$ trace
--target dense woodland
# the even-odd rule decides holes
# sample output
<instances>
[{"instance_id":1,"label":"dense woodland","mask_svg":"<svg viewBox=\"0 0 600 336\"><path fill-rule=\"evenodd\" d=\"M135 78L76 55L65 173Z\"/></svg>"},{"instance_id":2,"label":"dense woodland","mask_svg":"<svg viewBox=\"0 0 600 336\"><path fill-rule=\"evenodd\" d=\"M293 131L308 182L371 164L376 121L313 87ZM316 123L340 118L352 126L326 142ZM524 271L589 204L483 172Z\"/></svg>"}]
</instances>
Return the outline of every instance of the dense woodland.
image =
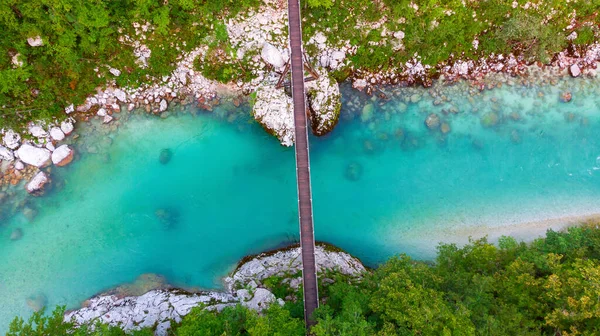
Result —
<instances>
[{"instance_id":1,"label":"dense woodland","mask_svg":"<svg viewBox=\"0 0 600 336\"><path fill-rule=\"evenodd\" d=\"M440 245L434 262L420 262L403 255L393 258L367 274L359 281L333 274L322 274L320 278L336 279L333 283L324 281L320 284L321 305L315 312L313 317L317 323L311 331L315 336L336 335L563 335L600 335L600 230L597 225L570 228L567 232L548 232L545 238L536 240L529 244L520 243L509 237L501 238L497 246L480 239L460 248L455 245ZM296 300L288 300L283 307L273 304L261 315L240 306L228 308L218 313L195 308L182 322L172 330L174 335L305 335L302 313L301 291L294 291L282 283L283 279L273 277L264 282L280 299L291 295ZM57 308L48 318L37 312L28 322L16 317L7 336L61 335L73 330L73 324L62 322L63 308ZM73 335L124 335L120 329L97 325L95 331L85 328L76 330ZM143 330L133 335L152 335L152 330Z\"/></svg>"},{"instance_id":2,"label":"dense woodland","mask_svg":"<svg viewBox=\"0 0 600 336\"><path fill-rule=\"evenodd\" d=\"M260 5L261 0L0 0L0 127L18 127L28 120L46 120L63 115L64 108L72 103L79 104L98 87L115 78L107 73L111 67L123 71L116 81L118 85L136 87L144 83L156 81L173 70L177 56L200 45L210 46L210 51L229 49L225 20ZM331 45L345 41L357 46L356 55L351 56L351 64L336 72L336 78L343 80L357 69L380 71L397 67L418 53L424 64L434 65L455 58L476 58L494 53L506 54L512 51L526 55L532 60L549 61L552 54L569 46L582 46L594 42L598 34L600 0L544 0L532 5L526 0L491 0L475 1L453 0L308 0L303 5L305 41L317 31L325 32ZM225 82L236 80L248 81L252 76L240 69L246 60L232 64L208 57L206 61L199 61L197 67L209 78ZM120 42L119 38L126 35L136 40L133 23L152 23L152 30L145 33L145 43L152 51L147 69L136 66L131 43ZM390 33L404 31L403 48L398 51L389 40ZM26 39L41 36L44 46L30 47ZM380 27L372 24L384 18L388 18ZM578 35L571 42L566 38L574 32ZM479 41L478 48L472 47L475 39Z\"/></svg>"}]
</instances>

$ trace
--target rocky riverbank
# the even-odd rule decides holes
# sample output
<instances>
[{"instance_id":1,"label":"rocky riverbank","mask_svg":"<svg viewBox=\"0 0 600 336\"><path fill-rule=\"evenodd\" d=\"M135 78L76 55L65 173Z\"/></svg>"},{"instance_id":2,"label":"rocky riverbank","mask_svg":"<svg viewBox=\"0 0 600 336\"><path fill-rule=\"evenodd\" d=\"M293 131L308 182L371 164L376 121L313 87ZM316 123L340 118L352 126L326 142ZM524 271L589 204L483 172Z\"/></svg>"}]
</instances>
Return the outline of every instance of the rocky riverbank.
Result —
<instances>
[{"instance_id":1,"label":"rocky riverbank","mask_svg":"<svg viewBox=\"0 0 600 336\"><path fill-rule=\"evenodd\" d=\"M206 291L194 292L169 287L157 276L145 276L141 284L122 286L105 294L100 295L84 302L83 308L65 313L65 320L75 320L77 324L92 324L98 321L111 325L118 326L128 331L149 327L155 327L155 335L167 335L168 330L173 322L177 323L196 306L219 310L237 304L259 311L271 304L283 304L283 299L275 297L265 284L265 279L272 277L281 277L292 288L297 289L301 282L301 260L299 247L292 247L281 250L273 251L245 258L232 274L224 279L225 291ZM366 270L359 260L328 245L318 244L315 251L319 275L326 276L325 271L332 271L351 276L360 277ZM138 292L148 290L145 294Z\"/></svg>"},{"instance_id":2,"label":"rocky riverbank","mask_svg":"<svg viewBox=\"0 0 600 336\"><path fill-rule=\"evenodd\" d=\"M99 88L81 104L65 106L65 120L30 123L21 130L1 129L0 160L3 189L10 184L14 185L23 179L30 180L25 189L35 195L42 194L43 181L48 181L49 165L64 166L76 158L69 135L73 132L75 122L97 119L116 128L120 125L120 111L140 109L163 118L168 117L171 110L180 106L194 104L202 110L209 111L217 104L228 101L237 106L249 100L254 105L252 114L259 123L285 146L291 146L295 140L290 96L284 87L275 87L291 56L287 45L286 2L265 0L262 6L247 13L242 13L223 22L227 33L227 42L236 53L237 59L227 56L223 62L227 65L240 67L240 60L244 60L243 71L249 73L249 81L238 80L225 84L206 78L198 69L197 64L211 63L209 44L181 54L171 74L155 80L153 84L136 87L118 87L116 81L126 69L110 68L106 86ZM456 57L432 67L422 63L418 55L404 64L384 71L371 72L353 68L351 58L357 54L357 48L349 41L334 41L323 32L317 30L305 41L308 60L315 68L319 78L306 84L313 133L320 136L329 133L339 121L341 104L338 84L331 74L342 70L347 73L355 88L371 94L383 95L379 87L388 84L403 86L415 84L432 85L435 76L441 85L453 84L458 80L468 80L476 90L490 89L503 82L497 80L498 75L517 76L528 80L535 76L543 78L563 75L595 77L600 54L600 44L592 44L586 47L571 47L555 55L549 64L531 64L525 57L516 54L492 55L475 60ZM133 24L134 34L121 36L120 43L132 47L139 67L147 67L153 52L145 44L147 35L154 31L155 27L147 22ZM403 31L388 31L384 29L381 40L374 45L389 43L401 51L406 37ZM382 28L385 18L377 22L363 23L357 29L364 31ZM27 41L30 48L39 48L43 39L38 36ZM565 91L561 96L562 101L570 101L571 93ZM472 48L477 49L478 41L474 39ZM13 66L20 67L23 63L16 62Z\"/></svg>"}]
</instances>

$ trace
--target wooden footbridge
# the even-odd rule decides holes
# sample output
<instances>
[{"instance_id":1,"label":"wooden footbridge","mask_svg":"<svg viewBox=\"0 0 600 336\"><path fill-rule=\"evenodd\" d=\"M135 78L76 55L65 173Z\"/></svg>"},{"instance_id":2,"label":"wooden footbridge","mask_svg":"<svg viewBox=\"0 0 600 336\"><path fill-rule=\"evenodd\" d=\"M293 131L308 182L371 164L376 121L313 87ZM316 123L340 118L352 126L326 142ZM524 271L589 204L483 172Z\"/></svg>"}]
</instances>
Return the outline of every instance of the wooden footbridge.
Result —
<instances>
[{"instance_id":1,"label":"wooden footbridge","mask_svg":"<svg viewBox=\"0 0 600 336\"><path fill-rule=\"evenodd\" d=\"M309 151L307 127L307 110L304 83L304 69L305 63L303 55L301 21L299 0L288 0L288 24L291 53L291 87L294 109L296 169L298 192L298 201L302 266L305 323L308 329L313 323L311 316L313 312L318 306L318 292L315 255L315 246L313 222Z\"/></svg>"}]
</instances>

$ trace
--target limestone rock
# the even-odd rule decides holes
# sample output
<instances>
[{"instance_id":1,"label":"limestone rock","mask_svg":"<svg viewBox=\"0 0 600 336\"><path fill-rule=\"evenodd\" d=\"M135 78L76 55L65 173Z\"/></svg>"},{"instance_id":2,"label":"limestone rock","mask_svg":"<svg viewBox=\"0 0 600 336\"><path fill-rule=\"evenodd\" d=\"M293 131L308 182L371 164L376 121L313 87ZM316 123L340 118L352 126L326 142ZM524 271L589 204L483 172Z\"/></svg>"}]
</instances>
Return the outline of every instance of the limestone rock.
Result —
<instances>
[{"instance_id":1,"label":"limestone rock","mask_svg":"<svg viewBox=\"0 0 600 336\"><path fill-rule=\"evenodd\" d=\"M74 104L72 104L70 105L65 108L65 112L66 114L70 114L74 112L75 110Z\"/></svg>"},{"instance_id":2,"label":"limestone rock","mask_svg":"<svg viewBox=\"0 0 600 336\"><path fill-rule=\"evenodd\" d=\"M17 155L24 163L35 166L39 168L44 167L50 164L51 155L50 151L44 148L40 148L27 144L23 144L17 151Z\"/></svg>"},{"instance_id":3,"label":"limestone rock","mask_svg":"<svg viewBox=\"0 0 600 336\"><path fill-rule=\"evenodd\" d=\"M52 127L49 132L52 139L52 140L59 141L63 140L65 138L65 134L64 133L61 129L60 127Z\"/></svg>"},{"instance_id":4,"label":"limestone rock","mask_svg":"<svg viewBox=\"0 0 600 336\"><path fill-rule=\"evenodd\" d=\"M324 135L332 131L336 124L338 123L341 109L341 97L338 83L332 78L330 78L328 73L323 69L316 69L317 73L319 74L319 78L315 81L307 82L305 87L309 105L312 131L315 135L320 136Z\"/></svg>"},{"instance_id":5,"label":"limestone rock","mask_svg":"<svg viewBox=\"0 0 600 336\"><path fill-rule=\"evenodd\" d=\"M74 127L73 123L69 120L66 120L62 122L60 128L65 135L67 135L71 134L74 129Z\"/></svg>"},{"instance_id":6,"label":"limestone rock","mask_svg":"<svg viewBox=\"0 0 600 336\"><path fill-rule=\"evenodd\" d=\"M41 37L39 36L35 36L37 37L31 37L27 39L28 44L33 47L36 47L43 46L43 41Z\"/></svg>"},{"instance_id":7,"label":"limestone rock","mask_svg":"<svg viewBox=\"0 0 600 336\"><path fill-rule=\"evenodd\" d=\"M239 266L232 276L225 279L228 288L231 290L237 286L243 286L251 281L260 281L273 275L290 274L294 274L302 269L300 247L296 247L271 254L260 254L249 261ZM343 274L354 276L358 276L365 272L365 268L359 260L344 252L331 251L320 245L315 246L315 256L318 272L326 270L335 270Z\"/></svg>"},{"instance_id":8,"label":"limestone rock","mask_svg":"<svg viewBox=\"0 0 600 336\"><path fill-rule=\"evenodd\" d=\"M127 102L127 96L125 92L119 89L117 89L114 91L114 95L119 101L124 103Z\"/></svg>"},{"instance_id":9,"label":"limestone rock","mask_svg":"<svg viewBox=\"0 0 600 336\"><path fill-rule=\"evenodd\" d=\"M278 138L282 145L287 146L292 146L295 140L293 110L293 105L292 98L287 95L283 88L277 89L272 85L263 85L256 89L256 98L252 112L253 117L271 134Z\"/></svg>"},{"instance_id":10,"label":"limestone rock","mask_svg":"<svg viewBox=\"0 0 600 336\"><path fill-rule=\"evenodd\" d=\"M164 99L163 98L160 102L159 109L160 112L163 112L167 110L168 106L168 104L166 100Z\"/></svg>"},{"instance_id":11,"label":"limestone rock","mask_svg":"<svg viewBox=\"0 0 600 336\"><path fill-rule=\"evenodd\" d=\"M9 131L6 131L3 137L3 141L5 146L10 149L15 149L19 146L21 138L21 136L17 133L11 130L7 130Z\"/></svg>"},{"instance_id":12,"label":"limestone rock","mask_svg":"<svg viewBox=\"0 0 600 336\"><path fill-rule=\"evenodd\" d=\"M53 163L58 166L64 166L70 163L73 159L74 151L67 145L62 145L57 148L54 151L51 156L52 160Z\"/></svg>"},{"instance_id":13,"label":"limestone rock","mask_svg":"<svg viewBox=\"0 0 600 336\"><path fill-rule=\"evenodd\" d=\"M48 177L47 176L44 172L40 171L30 180L26 186L26 190L31 194L38 195L42 193L44 185L49 181Z\"/></svg>"},{"instance_id":14,"label":"limestone rock","mask_svg":"<svg viewBox=\"0 0 600 336\"><path fill-rule=\"evenodd\" d=\"M121 71L115 68L111 68L110 67L109 72L116 77L120 76L121 72Z\"/></svg>"},{"instance_id":15,"label":"limestone rock","mask_svg":"<svg viewBox=\"0 0 600 336\"><path fill-rule=\"evenodd\" d=\"M43 137L47 137L48 135L48 134L41 126L37 125L30 126L28 130L31 135L38 138Z\"/></svg>"},{"instance_id":16,"label":"limestone rock","mask_svg":"<svg viewBox=\"0 0 600 336\"><path fill-rule=\"evenodd\" d=\"M240 296L241 305L259 312L268 307L272 303L276 302L276 296L268 290L263 288L256 288L251 295L247 289L241 289L237 291L238 298Z\"/></svg>"},{"instance_id":17,"label":"limestone rock","mask_svg":"<svg viewBox=\"0 0 600 336\"><path fill-rule=\"evenodd\" d=\"M264 61L269 64L277 68L282 68L285 64L282 53L274 46L266 41L263 45L261 52L261 56Z\"/></svg>"},{"instance_id":18,"label":"limestone rock","mask_svg":"<svg viewBox=\"0 0 600 336\"><path fill-rule=\"evenodd\" d=\"M580 76L581 72L581 71L578 65L576 64L574 64L570 66L569 70L572 77L576 77Z\"/></svg>"},{"instance_id":19,"label":"limestone rock","mask_svg":"<svg viewBox=\"0 0 600 336\"><path fill-rule=\"evenodd\" d=\"M1 145L0 146L0 160L11 161L15 160L14 159L14 155L13 152L9 149Z\"/></svg>"},{"instance_id":20,"label":"limestone rock","mask_svg":"<svg viewBox=\"0 0 600 336\"><path fill-rule=\"evenodd\" d=\"M171 325L171 321L180 322L182 317L188 314L192 308L200 304L211 305L226 304L234 301L233 295L213 292L194 294L180 291L154 290L137 297L126 297L122 298L112 295L96 297L88 301L85 308L65 313L64 321L73 321L78 325L100 322L119 327L126 331L138 330L142 328L156 326L155 336L166 336Z\"/></svg>"},{"instance_id":21,"label":"limestone rock","mask_svg":"<svg viewBox=\"0 0 600 336\"><path fill-rule=\"evenodd\" d=\"M354 79L352 83L353 88L358 89L356 90L362 91L367 86L367 82L365 79L357 78L358 79Z\"/></svg>"}]
</instances>

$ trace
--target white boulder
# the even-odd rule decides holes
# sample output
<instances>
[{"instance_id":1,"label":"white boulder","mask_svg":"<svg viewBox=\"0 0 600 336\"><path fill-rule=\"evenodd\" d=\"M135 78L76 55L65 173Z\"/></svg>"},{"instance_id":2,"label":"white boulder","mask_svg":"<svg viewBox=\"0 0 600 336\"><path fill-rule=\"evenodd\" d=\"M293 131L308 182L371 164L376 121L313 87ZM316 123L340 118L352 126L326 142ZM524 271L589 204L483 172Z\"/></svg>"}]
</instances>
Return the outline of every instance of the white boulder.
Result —
<instances>
[{"instance_id":1,"label":"white boulder","mask_svg":"<svg viewBox=\"0 0 600 336\"><path fill-rule=\"evenodd\" d=\"M51 152L44 148L40 148L33 146L29 144L23 144L16 152L18 156L24 163L35 166L39 168L44 167L50 164L51 158Z\"/></svg>"},{"instance_id":2,"label":"white boulder","mask_svg":"<svg viewBox=\"0 0 600 336\"><path fill-rule=\"evenodd\" d=\"M73 151L68 145L61 145L53 151L51 157L53 164L54 164L58 166L64 166L70 163L73 159L74 152Z\"/></svg>"},{"instance_id":3,"label":"white boulder","mask_svg":"<svg viewBox=\"0 0 600 336\"><path fill-rule=\"evenodd\" d=\"M114 96L120 101L124 103L127 102L127 96L125 92L119 89L116 89L114 92Z\"/></svg>"},{"instance_id":4,"label":"white boulder","mask_svg":"<svg viewBox=\"0 0 600 336\"><path fill-rule=\"evenodd\" d=\"M65 138L65 134L64 133L61 129L60 127L52 127L49 132L52 139L56 141L60 141L64 139Z\"/></svg>"},{"instance_id":5,"label":"white boulder","mask_svg":"<svg viewBox=\"0 0 600 336\"><path fill-rule=\"evenodd\" d=\"M37 37L31 37L27 39L28 44L33 47L36 47L43 46L43 41L41 37L39 36L35 36Z\"/></svg>"},{"instance_id":6,"label":"white boulder","mask_svg":"<svg viewBox=\"0 0 600 336\"><path fill-rule=\"evenodd\" d=\"M44 186L49 180L47 176L44 172L40 171L28 182L26 186L26 190L31 194L38 194L42 191Z\"/></svg>"},{"instance_id":7,"label":"white boulder","mask_svg":"<svg viewBox=\"0 0 600 336\"><path fill-rule=\"evenodd\" d=\"M274 46L267 42L265 42L262 47L261 56L264 61L269 64L276 68L280 68L285 65L282 53Z\"/></svg>"},{"instance_id":8,"label":"white boulder","mask_svg":"<svg viewBox=\"0 0 600 336\"><path fill-rule=\"evenodd\" d=\"M120 76L121 72L121 71L115 68L110 68L109 71L111 74L117 77Z\"/></svg>"},{"instance_id":9,"label":"white boulder","mask_svg":"<svg viewBox=\"0 0 600 336\"><path fill-rule=\"evenodd\" d=\"M65 112L66 114L70 114L74 112L75 110L74 104L72 104L70 105L65 108Z\"/></svg>"},{"instance_id":10,"label":"white boulder","mask_svg":"<svg viewBox=\"0 0 600 336\"><path fill-rule=\"evenodd\" d=\"M6 131L3 137L3 139L4 145L10 149L15 149L19 146L21 138L21 136L17 133L11 130L7 130L9 131Z\"/></svg>"},{"instance_id":11,"label":"white boulder","mask_svg":"<svg viewBox=\"0 0 600 336\"><path fill-rule=\"evenodd\" d=\"M311 124L313 134L320 136L327 134L333 129L339 120L341 108L341 96L338 83L335 79L331 78L326 70L317 68L315 71L319 74L319 78L313 81L306 83L306 91L310 110Z\"/></svg>"},{"instance_id":12,"label":"white boulder","mask_svg":"<svg viewBox=\"0 0 600 336\"><path fill-rule=\"evenodd\" d=\"M66 120L62 122L60 128L65 135L68 135L72 133L74 129L74 127L73 123L69 120Z\"/></svg>"},{"instance_id":13,"label":"white boulder","mask_svg":"<svg viewBox=\"0 0 600 336\"><path fill-rule=\"evenodd\" d=\"M166 100L164 99L163 98L160 102L159 107L159 111L162 112L166 111L168 107L168 104Z\"/></svg>"},{"instance_id":14,"label":"white boulder","mask_svg":"<svg viewBox=\"0 0 600 336\"><path fill-rule=\"evenodd\" d=\"M34 126L30 126L28 130L31 135L38 138L42 137L47 137L48 135L48 134L41 126L37 125L32 125Z\"/></svg>"},{"instance_id":15,"label":"white boulder","mask_svg":"<svg viewBox=\"0 0 600 336\"><path fill-rule=\"evenodd\" d=\"M293 112L293 105L292 98L287 95L283 88L278 89L271 85L264 85L257 88L255 101L252 112L254 118L271 134L278 138L282 145L287 146L292 146L295 140L295 136Z\"/></svg>"},{"instance_id":16,"label":"white boulder","mask_svg":"<svg viewBox=\"0 0 600 336\"><path fill-rule=\"evenodd\" d=\"M581 72L581 71L578 65L576 64L574 64L570 66L569 70L572 77L576 77L580 76Z\"/></svg>"},{"instance_id":17,"label":"white boulder","mask_svg":"<svg viewBox=\"0 0 600 336\"><path fill-rule=\"evenodd\" d=\"M0 160L8 161L12 161L14 160L14 156L13 152L9 149L5 147L0 145Z\"/></svg>"}]
</instances>

